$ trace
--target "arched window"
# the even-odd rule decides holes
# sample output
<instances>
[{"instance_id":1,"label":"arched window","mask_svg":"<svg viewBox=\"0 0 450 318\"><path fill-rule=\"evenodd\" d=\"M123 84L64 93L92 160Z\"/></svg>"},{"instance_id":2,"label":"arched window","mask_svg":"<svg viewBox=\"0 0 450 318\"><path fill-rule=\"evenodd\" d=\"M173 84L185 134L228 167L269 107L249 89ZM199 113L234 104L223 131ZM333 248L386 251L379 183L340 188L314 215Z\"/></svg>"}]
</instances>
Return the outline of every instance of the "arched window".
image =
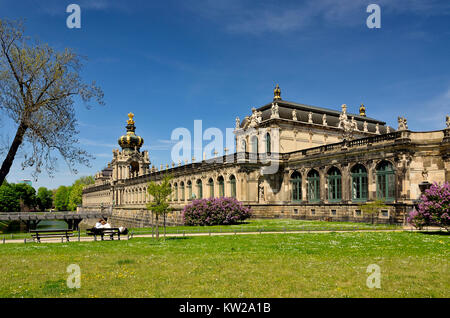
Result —
<instances>
[{"instance_id":1,"label":"arched window","mask_svg":"<svg viewBox=\"0 0 450 318\"><path fill-rule=\"evenodd\" d=\"M231 175L230 178L230 189L231 197L236 198L236 179L234 175Z\"/></svg>"},{"instance_id":2,"label":"arched window","mask_svg":"<svg viewBox=\"0 0 450 318\"><path fill-rule=\"evenodd\" d=\"M395 173L393 167L391 163L387 161L383 161L376 167L377 183L377 198L382 200L393 201L395 198Z\"/></svg>"},{"instance_id":3,"label":"arched window","mask_svg":"<svg viewBox=\"0 0 450 318\"><path fill-rule=\"evenodd\" d=\"M181 197L181 201L185 201L185 191L184 182L182 182L180 183Z\"/></svg>"},{"instance_id":4,"label":"arched window","mask_svg":"<svg viewBox=\"0 0 450 318\"><path fill-rule=\"evenodd\" d=\"M319 173L315 170L311 170L308 174L307 181L308 179L308 201L311 202L315 202L320 201L320 178Z\"/></svg>"},{"instance_id":5,"label":"arched window","mask_svg":"<svg viewBox=\"0 0 450 318\"><path fill-rule=\"evenodd\" d=\"M243 152L247 152L247 144L245 140L246 139L242 139L241 144L241 151Z\"/></svg>"},{"instance_id":6,"label":"arched window","mask_svg":"<svg viewBox=\"0 0 450 318\"><path fill-rule=\"evenodd\" d=\"M266 153L271 153L271 137L269 133L266 133L265 137L266 149Z\"/></svg>"},{"instance_id":7,"label":"arched window","mask_svg":"<svg viewBox=\"0 0 450 318\"><path fill-rule=\"evenodd\" d=\"M290 180L292 188L292 196L291 194L292 201L296 202L300 202L302 199L302 179L301 175L298 171L294 171L291 175Z\"/></svg>"},{"instance_id":8,"label":"arched window","mask_svg":"<svg viewBox=\"0 0 450 318\"><path fill-rule=\"evenodd\" d=\"M351 171L352 185L352 201L367 201L368 195L368 183L367 170L362 164L358 164L353 167Z\"/></svg>"},{"instance_id":9,"label":"arched window","mask_svg":"<svg viewBox=\"0 0 450 318\"><path fill-rule=\"evenodd\" d=\"M339 169L335 167L332 168L328 170L328 201L333 202L337 202L342 200L342 178L341 173Z\"/></svg>"},{"instance_id":10,"label":"arched window","mask_svg":"<svg viewBox=\"0 0 450 318\"><path fill-rule=\"evenodd\" d=\"M201 179L198 179L196 183L197 187L197 194L199 199L202 199L203 198L203 194L202 183Z\"/></svg>"},{"instance_id":11,"label":"arched window","mask_svg":"<svg viewBox=\"0 0 450 318\"><path fill-rule=\"evenodd\" d=\"M176 182L174 185L174 201L178 201L178 185Z\"/></svg>"},{"instance_id":12,"label":"arched window","mask_svg":"<svg viewBox=\"0 0 450 318\"><path fill-rule=\"evenodd\" d=\"M210 197L213 198L214 196L214 182L212 178L211 177L208 181L209 191Z\"/></svg>"},{"instance_id":13,"label":"arched window","mask_svg":"<svg viewBox=\"0 0 450 318\"><path fill-rule=\"evenodd\" d=\"M251 139L251 143L252 149L251 148L252 153L258 153L258 138L257 136L253 136Z\"/></svg>"},{"instance_id":14,"label":"arched window","mask_svg":"<svg viewBox=\"0 0 450 318\"><path fill-rule=\"evenodd\" d=\"M219 185L219 197L224 197L225 188L224 185L224 178L221 176L219 176L217 180Z\"/></svg>"},{"instance_id":15,"label":"arched window","mask_svg":"<svg viewBox=\"0 0 450 318\"><path fill-rule=\"evenodd\" d=\"M187 199L190 200L192 199L192 183L189 179L189 181L187 181L187 185L188 195Z\"/></svg>"}]
</instances>

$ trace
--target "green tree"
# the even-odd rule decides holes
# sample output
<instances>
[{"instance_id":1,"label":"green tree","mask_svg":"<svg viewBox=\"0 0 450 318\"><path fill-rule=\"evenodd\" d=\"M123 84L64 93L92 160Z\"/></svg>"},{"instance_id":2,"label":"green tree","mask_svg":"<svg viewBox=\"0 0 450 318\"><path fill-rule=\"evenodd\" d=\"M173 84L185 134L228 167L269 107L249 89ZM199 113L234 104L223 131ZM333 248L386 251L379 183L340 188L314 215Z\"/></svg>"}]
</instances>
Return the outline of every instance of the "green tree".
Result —
<instances>
[{"instance_id":1,"label":"green tree","mask_svg":"<svg viewBox=\"0 0 450 318\"><path fill-rule=\"evenodd\" d=\"M95 180L93 176L82 176L73 183L76 184L80 184L87 185L94 184L95 182Z\"/></svg>"},{"instance_id":2,"label":"green tree","mask_svg":"<svg viewBox=\"0 0 450 318\"><path fill-rule=\"evenodd\" d=\"M0 211L3 212L16 212L20 211L20 199L16 192L15 193L14 187L7 183L3 183L0 187Z\"/></svg>"},{"instance_id":3,"label":"green tree","mask_svg":"<svg viewBox=\"0 0 450 318\"><path fill-rule=\"evenodd\" d=\"M71 187L61 186L56 190L55 197L55 198L54 202L56 210L61 211L66 211L68 210L69 198Z\"/></svg>"},{"instance_id":4,"label":"green tree","mask_svg":"<svg viewBox=\"0 0 450 318\"><path fill-rule=\"evenodd\" d=\"M82 204L82 191L85 186L90 184L94 184L94 178L91 176L83 176L78 179L72 184L71 189L69 196L69 200L68 209L72 211L76 210L77 206Z\"/></svg>"},{"instance_id":5,"label":"green tree","mask_svg":"<svg viewBox=\"0 0 450 318\"><path fill-rule=\"evenodd\" d=\"M170 184L171 176L169 175L165 175L159 184L153 181L148 184L148 192L152 200L147 204L147 209L151 211L155 215L156 231L156 238L159 239L159 216L168 213L171 209L168 202L172 191ZM164 225L165 228L165 222Z\"/></svg>"},{"instance_id":6,"label":"green tree","mask_svg":"<svg viewBox=\"0 0 450 318\"><path fill-rule=\"evenodd\" d=\"M53 192L45 187L41 187L38 189L36 201L38 206L41 211L46 211L44 210L49 209L52 207L53 199Z\"/></svg>"},{"instance_id":7,"label":"green tree","mask_svg":"<svg viewBox=\"0 0 450 318\"><path fill-rule=\"evenodd\" d=\"M20 183L12 185L14 190L22 203L23 207L26 208L30 209L34 209L36 205L36 190L31 186L27 184L23 183Z\"/></svg>"},{"instance_id":8,"label":"green tree","mask_svg":"<svg viewBox=\"0 0 450 318\"><path fill-rule=\"evenodd\" d=\"M370 202L360 205L360 207L365 216L366 215L367 215L371 217L371 222L373 225L374 221L374 217L379 213L381 209L387 209L389 206L386 205L384 200L376 200L371 202Z\"/></svg>"},{"instance_id":9,"label":"green tree","mask_svg":"<svg viewBox=\"0 0 450 318\"><path fill-rule=\"evenodd\" d=\"M84 185L80 183L76 183L71 186L69 197L68 209L71 211L75 211L78 205L81 205L82 201L82 192Z\"/></svg>"},{"instance_id":10,"label":"green tree","mask_svg":"<svg viewBox=\"0 0 450 318\"><path fill-rule=\"evenodd\" d=\"M57 156L53 155L54 150L62 157L72 171L76 172L75 165L79 164L88 165L92 156L78 146L75 112L73 105L75 97L79 97L87 107L89 101L94 100L99 104L103 104L103 92L95 83L87 84L82 81L80 75L82 67L81 57L68 48L60 52L47 45L34 41L24 36L22 23L0 19L0 110L13 121L17 128L15 136L7 152L0 169L0 185L9 173L19 147L23 144L29 147L23 147L25 153L22 168L34 167L33 175L37 176L44 167L50 176L54 173Z\"/></svg>"}]
</instances>

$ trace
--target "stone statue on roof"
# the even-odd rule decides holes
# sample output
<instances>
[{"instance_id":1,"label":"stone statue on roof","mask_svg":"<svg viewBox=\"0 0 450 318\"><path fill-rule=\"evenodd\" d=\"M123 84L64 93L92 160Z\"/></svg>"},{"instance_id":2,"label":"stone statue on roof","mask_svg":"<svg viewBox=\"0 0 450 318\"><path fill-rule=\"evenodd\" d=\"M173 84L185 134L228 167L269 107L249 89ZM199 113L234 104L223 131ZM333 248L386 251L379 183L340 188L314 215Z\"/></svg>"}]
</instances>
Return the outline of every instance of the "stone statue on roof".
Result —
<instances>
[{"instance_id":1,"label":"stone statue on roof","mask_svg":"<svg viewBox=\"0 0 450 318\"><path fill-rule=\"evenodd\" d=\"M446 128L450 128L450 116L448 115L446 115Z\"/></svg>"},{"instance_id":2,"label":"stone statue on roof","mask_svg":"<svg viewBox=\"0 0 450 318\"><path fill-rule=\"evenodd\" d=\"M252 113L250 117L250 121L249 126L252 127L256 127L258 123L257 112L256 108L253 107L252 109Z\"/></svg>"},{"instance_id":3,"label":"stone statue on roof","mask_svg":"<svg viewBox=\"0 0 450 318\"><path fill-rule=\"evenodd\" d=\"M327 126L327 119L326 114L323 114L322 118L322 122L323 126Z\"/></svg>"},{"instance_id":4,"label":"stone statue on roof","mask_svg":"<svg viewBox=\"0 0 450 318\"><path fill-rule=\"evenodd\" d=\"M272 103L271 112L271 118L279 118L279 108L278 103Z\"/></svg>"},{"instance_id":5,"label":"stone statue on roof","mask_svg":"<svg viewBox=\"0 0 450 318\"><path fill-rule=\"evenodd\" d=\"M339 117L339 121L338 128L340 128L344 129L345 124L348 120L347 111L346 113L347 108L346 104L343 104L342 107L342 112Z\"/></svg>"},{"instance_id":6,"label":"stone statue on roof","mask_svg":"<svg viewBox=\"0 0 450 318\"><path fill-rule=\"evenodd\" d=\"M407 119L404 117L400 117L399 115L398 120L398 129L399 131L404 130L408 130Z\"/></svg>"},{"instance_id":7,"label":"stone statue on roof","mask_svg":"<svg viewBox=\"0 0 450 318\"><path fill-rule=\"evenodd\" d=\"M292 113L292 120L297 121L297 114L296 110L293 110Z\"/></svg>"},{"instance_id":8,"label":"stone statue on roof","mask_svg":"<svg viewBox=\"0 0 450 318\"><path fill-rule=\"evenodd\" d=\"M313 116L312 112L309 112L308 117L308 123L313 123L312 114Z\"/></svg>"},{"instance_id":9,"label":"stone statue on roof","mask_svg":"<svg viewBox=\"0 0 450 318\"><path fill-rule=\"evenodd\" d=\"M240 121L239 117L236 117L235 125L235 129L240 129Z\"/></svg>"}]
</instances>

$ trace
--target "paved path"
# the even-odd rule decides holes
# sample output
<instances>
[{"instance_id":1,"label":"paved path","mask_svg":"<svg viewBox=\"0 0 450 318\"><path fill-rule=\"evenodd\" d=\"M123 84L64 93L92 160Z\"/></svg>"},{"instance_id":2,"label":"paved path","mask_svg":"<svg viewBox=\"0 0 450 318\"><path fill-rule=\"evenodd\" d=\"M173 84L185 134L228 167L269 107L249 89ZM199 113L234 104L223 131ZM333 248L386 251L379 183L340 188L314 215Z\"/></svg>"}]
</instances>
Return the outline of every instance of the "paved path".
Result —
<instances>
[{"instance_id":1,"label":"paved path","mask_svg":"<svg viewBox=\"0 0 450 318\"><path fill-rule=\"evenodd\" d=\"M166 234L166 237L187 237L210 236L221 236L238 235L283 234L294 234L317 233L344 233L349 232L353 233L358 232L387 232L420 231L410 227L404 227L400 229L393 229L377 230L373 229L349 230L311 230L289 231L277 231L255 232L220 232L190 233ZM86 242L88 241L93 242L95 238L83 236L79 238L75 236L70 239L70 243L81 241ZM11 240L0 241L0 245L3 243L25 243L24 239L15 239ZM61 239L54 239L51 238L47 239L41 239L42 243L61 243ZM153 234L134 234L132 238L151 238ZM428 231L439 231L439 228L429 228ZM121 240L126 240L131 239L126 236L121 236ZM27 244L34 242L29 238L26 241ZM165 236L160 232L160 239ZM63 243L67 243L65 239ZM100 239L96 240L100 242Z\"/></svg>"}]
</instances>

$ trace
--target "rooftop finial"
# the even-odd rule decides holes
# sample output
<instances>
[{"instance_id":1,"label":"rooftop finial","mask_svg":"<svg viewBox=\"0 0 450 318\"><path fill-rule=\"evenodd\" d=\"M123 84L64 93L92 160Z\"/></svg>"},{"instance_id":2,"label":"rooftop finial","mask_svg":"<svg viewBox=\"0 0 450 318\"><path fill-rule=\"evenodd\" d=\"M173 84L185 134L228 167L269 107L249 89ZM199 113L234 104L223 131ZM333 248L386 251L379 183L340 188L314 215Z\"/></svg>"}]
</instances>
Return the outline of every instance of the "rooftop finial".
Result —
<instances>
[{"instance_id":1,"label":"rooftop finial","mask_svg":"<svg viewBox=\"0 0 450 318\"><path fill-rule=\"evenodd\" d=\"M130 112L128 115L129 119L127 120L127 124L133 124L135 123L133 119L134 115L134 114Z\"/></svg>"},{"instance_id":2,"label":"rooftop finial","mask_svg":"<svg viewBox=\"0 0 450 318\"><path fill-rule=\"evenodd\" d=\"M281 100L281 90L278 84L276 84L276 86L274 90L274 99L273 99L274 101L279 100Z\"/></svg>"},{"instance_id":3,"label":"rooftop finial","mask_svg":"<svg viewBox=\"0 0 450 318\"><path fill-rule=\"evenodd\" d=\"M365 117L366 117L366 109L364 105L365 104L361 104L361 105L359 109L359 115Z\"/></svg>"}]
</instances>

